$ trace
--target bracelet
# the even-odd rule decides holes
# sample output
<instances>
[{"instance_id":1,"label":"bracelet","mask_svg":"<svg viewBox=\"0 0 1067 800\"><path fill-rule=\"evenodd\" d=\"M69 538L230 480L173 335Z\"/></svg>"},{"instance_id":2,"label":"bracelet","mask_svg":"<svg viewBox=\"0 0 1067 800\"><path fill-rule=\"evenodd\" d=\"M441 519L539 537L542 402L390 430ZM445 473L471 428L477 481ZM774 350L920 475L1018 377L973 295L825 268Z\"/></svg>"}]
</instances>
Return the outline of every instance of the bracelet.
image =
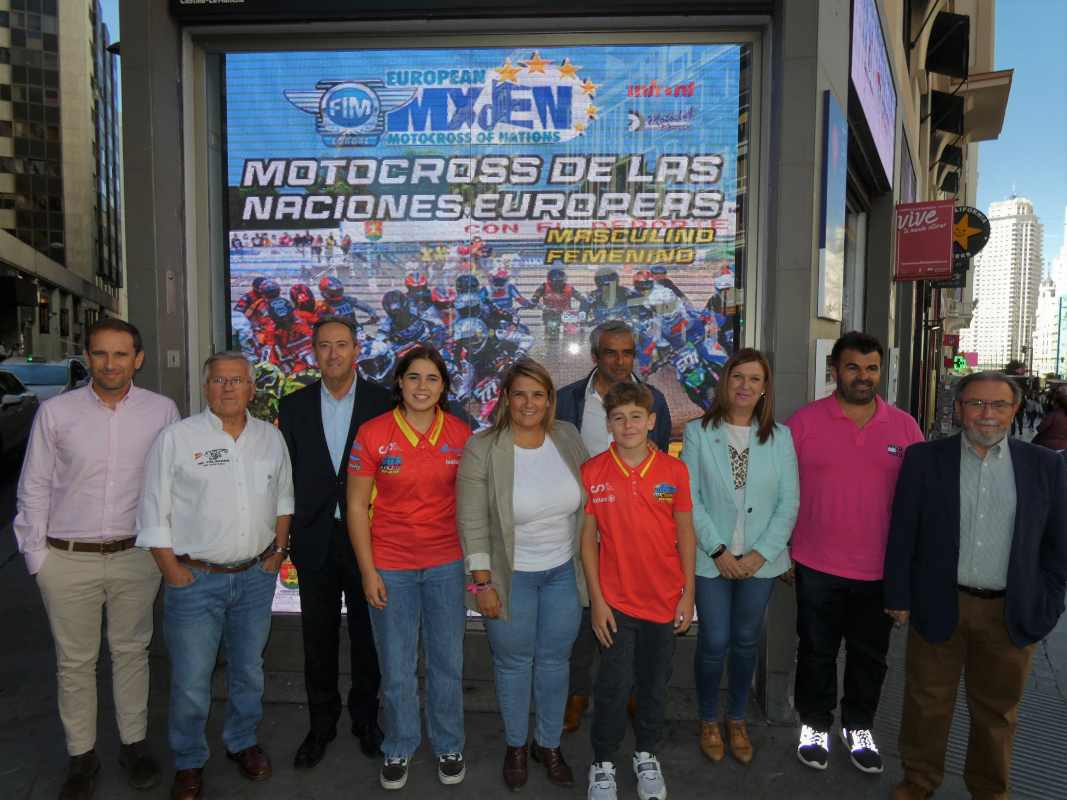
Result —
<instances>
[{"instance_id":1,"label":"bracelet","mask_svg":"<svg viewBox=\"0 0 1067 800\"><path fill-rule=\"evenodd\" d=\"M466 586L466 591L472 594L477 595L491 590L495 590L495 586L491 582L477 583L472 582Z\"/></svg>"}]
</instances>

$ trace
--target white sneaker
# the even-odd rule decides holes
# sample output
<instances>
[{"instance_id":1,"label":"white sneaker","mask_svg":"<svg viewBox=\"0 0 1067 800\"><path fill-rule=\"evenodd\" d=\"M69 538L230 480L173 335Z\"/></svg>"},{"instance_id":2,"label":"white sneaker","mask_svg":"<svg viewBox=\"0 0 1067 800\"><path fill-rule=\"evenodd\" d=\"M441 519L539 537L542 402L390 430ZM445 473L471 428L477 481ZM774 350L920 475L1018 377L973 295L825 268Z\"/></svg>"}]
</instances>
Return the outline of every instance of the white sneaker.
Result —
<instances>
[{"instance_id":1,"label":"white sneaker","mask_svg":"<svg viewBox=\"0 0 1067 800\"><path fill-rule=\"evenodd\" d=\"M865 773L876 774L883 772L883 760L873 739L872 731L865 729L848 729L841 727L841 737L850 754L850 759L856 768Z\"/></svg>"},{"instance_id":2,"label":"white sneaker","mask_svg":"<svg viewBox=\"0 0 1067 800\"><path fill-rule=\"evenodd\" d=\"M798 759L807 766L820 770L826 770L828 763L829 739L829 733L825 731L819 731L807 725L803 725L797 750Z\"/></svg>"},{"instance_id":3,"label":"white sneaker","mask_svg":"<svg viewBox=\"0 0 1067 800\"><path fill-rule=\"evenodd\" d=\"M380 784L384 790L397 790L401 789L405 786L408 775L408 759L400 757L385 757L380 773Z\"/></svg>"},{"instance_id":4,"label":"white sneaker","mask_svg":"<svg viewBox=\"0 0 1067 800\"><path fill-rule=\"evenodd\" d=\"M667 790L659 762L654 754L646 752L634 752L633 757L633 768L637 783L637 789L639 800L667 800Z\"/></svg>"},{"instance_id":5,"label":"white sneaker","mask_svg":"<svg viewBox=\"0 0 1067 800\"><path fill-rule=\"evenodd\" d=\"M613 762L594 762L589 770L587 800L617 800L617 793L615 777L616 771Z\"/></svg>"}]
</instances>

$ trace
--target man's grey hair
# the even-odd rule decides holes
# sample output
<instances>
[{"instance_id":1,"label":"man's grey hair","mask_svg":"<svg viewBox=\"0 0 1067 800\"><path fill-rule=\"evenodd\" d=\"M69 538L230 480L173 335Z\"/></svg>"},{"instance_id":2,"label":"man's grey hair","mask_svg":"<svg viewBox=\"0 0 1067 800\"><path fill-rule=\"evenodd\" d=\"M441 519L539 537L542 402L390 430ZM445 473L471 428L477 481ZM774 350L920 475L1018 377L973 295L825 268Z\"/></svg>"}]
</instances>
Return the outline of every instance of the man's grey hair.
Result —
<instances>
[{"instance_id":1,"label":"man's grey hair","mask_svg":"<svg viewBox=\"0 0 1067 800\"><path fill-rule=\"evenodd\" d=\"M247 357L243 352L235 350L229 350L216 353L210 356L204 361L201 372L202 384L206 385L212 366L218 362L239 360L246 365L249 379L254 381L253 366Z\"/></svg>"},{"instance_id":2,"label":"man's grey hair","mask_svg":"<svg viewBox=\"0 0 1067 800\"><path fill-rule=\"evenodd\" d=\"M1011 389L1014 403L1019 404L1022 400L1023 392L1019 383L1003 372L990 370L977 372L969 374L960 380L956 388L955 398L957 402L961 402L967 388L974 383L983 382L998 382L1008 385Z\"/></svg>"},{"instance_id":3,"label":"man's grey hair","mask_svg":"<svg viewBox=\"0 0 1067 800\"><path fill-rule=\"evenodd\" d=\"M593 356L598 358L599 354L599 347L602 336L608 335L624 334L630 336L636 343L636 337L633 329L626 321L618 319L612 319L599 324L590 332L590 349Z\"/></svg>"}]
</instances>

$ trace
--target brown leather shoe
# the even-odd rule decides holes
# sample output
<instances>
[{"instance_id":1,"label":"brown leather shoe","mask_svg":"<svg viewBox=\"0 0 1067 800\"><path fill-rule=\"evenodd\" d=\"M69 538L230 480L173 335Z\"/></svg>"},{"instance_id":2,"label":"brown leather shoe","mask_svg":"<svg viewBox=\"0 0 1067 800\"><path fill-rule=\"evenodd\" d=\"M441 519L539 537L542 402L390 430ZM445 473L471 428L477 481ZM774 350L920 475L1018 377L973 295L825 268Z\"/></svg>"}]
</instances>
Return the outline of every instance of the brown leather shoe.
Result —
<instances>
[{"instance_id":1,"label":"brown leather shoe","mask_svg":"<svg viewBox=\"0 0 1067 800\"><path fill-rule=\"evenodd\" d=\"M526 784L528 777L528 765L527 761L528 751L527 745L519 747L507 747L502 771L504 782L510 790L516 791Z\"/></svg>"},{"instance_id":2,"label":"brown leather shoe","mask_svg":"<svg viewBox=\"0 0 1067 800\"><path fill-rule=\"evenodd\" d=\"M551 748L542 747L535 741L531 749L531 755L534 761L544 764L549 781L556 786L569 787L574 786L574 776L572 770L566 763L559 747Z\"/></svg>"},{"instance_id":3,"label":"brown leather shoe","mask_svg":"<svg viewBox=\"0 0 1067 800\"><path fill-rule=\"evenodd\" d=\"M203 791L202 768L191 768L176 771L171 794L171 800L199 800L202 796Z\"/></svg>"},{"instance_id":4,"label":"brown leather shoe","mask_svg":"<svg viewBox=\"0 0 1067 800\"><path fill-rule=\"evenodd\" d=\"M237 763L242 775L250 781L260 781L267 780L272 774L270 759L259 745L254 745L237 753L226 752L227 758Z\"/></svg>"},{"instance_id":5,"label":"brown leather shoe","mask_svg":"<svg viewBox=\"0 0 1067 800\"><path fill-rule=\"evenodd\" d=\"M61 787L60 800L90 800L95 796L96 776L100 769L100 764L94 749L80 755L70 757L66 779Z\"/></svg>"},{"instance_id":6,"label":"brown leather shoe","mask_svg":"<svg viewBox=\"0 0 1067 800\"><path fill-rule=\"evenodd\" d=\"M726 720L726 730L731 754L739 763L749 764L753 757L753 747L749 738L745 720Z\"/></svg>"},{"instance_id":7,"label":"brown leather shoe","mask_svg":"<svg viewBox=\"0 0 1067 800\"><path fill-rule=\"evenodd\" d=\"M905 779L894 788L891 796L892 800L925 800L931 796L927 791Z\"/></svg>"},{"instance_id":8,"label":"brown leather shoe","mask_svg":"<svg viewBox=\"0 0 1067 800\"><path fill-rule=\"evenodd\" d=\"M700 721L700 749L707 758L716 763L723 761L725 754L725 747L718 722Z\"/></svg>"},{"instance_id":9,"label":"brown leather shoe","mask_svg":"<svg viewBox=\"0 0 1067 800\"><path fill-rule=\"evenodd\" d=\"M563 731L569 733L576 732L580 726L582 717L589 705L589 699L586 695L573 694L569 696L566 706L564 718Z\"/></svg>"}]
</instances>

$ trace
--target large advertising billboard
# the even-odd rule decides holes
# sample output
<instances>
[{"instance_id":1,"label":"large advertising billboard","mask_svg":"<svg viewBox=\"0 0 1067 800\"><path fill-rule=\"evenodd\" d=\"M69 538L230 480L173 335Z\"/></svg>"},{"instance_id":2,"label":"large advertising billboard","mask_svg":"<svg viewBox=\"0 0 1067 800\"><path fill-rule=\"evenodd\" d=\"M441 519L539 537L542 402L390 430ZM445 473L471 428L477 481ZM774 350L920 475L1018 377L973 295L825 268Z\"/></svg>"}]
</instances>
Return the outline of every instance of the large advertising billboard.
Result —
<instances>
[{"instance_id":1,"label":"large advertising billboard","mask_svg":"<svg viewBox=\"0 0 1067 800\"><path fill-rule=\"evenodd\" d=\"M226 55L225 82L228 268L233 342L257 362L257 414L271 418L281 395L317 378L309 331L323 314L349 315L360 328L359 372L368 379L389 383L396 359L417 342L430 342L442 350L451 371L454 407L479 428L489 423L498 398L500 377L510 362L526 354L544 363L561 386L589 372L588 331L601 320L624 318L637 330L637 371L666 394L678 426L702 411L739 334L743 237L739 237L739 165L744 165L743 44L546 46L523 47L247 53Z\"/></svg>"}]
</instances>

